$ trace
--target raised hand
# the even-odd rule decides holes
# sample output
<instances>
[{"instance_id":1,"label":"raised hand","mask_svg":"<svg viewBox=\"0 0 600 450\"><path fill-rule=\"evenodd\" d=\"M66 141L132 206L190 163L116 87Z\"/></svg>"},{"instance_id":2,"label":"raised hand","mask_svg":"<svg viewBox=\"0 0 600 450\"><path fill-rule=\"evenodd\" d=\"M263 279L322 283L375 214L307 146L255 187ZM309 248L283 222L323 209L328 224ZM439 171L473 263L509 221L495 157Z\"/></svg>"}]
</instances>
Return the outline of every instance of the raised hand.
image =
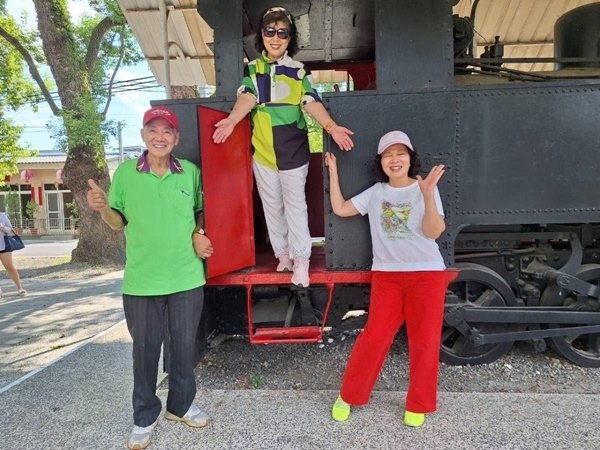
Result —
<instances>
[{"instance_id":1,"label":"raised hand","mask_svg":"<svg viewBox=\"0 0 600 450\"><path fill-rule=\"evenodd\" d=\"M87 201L90 208L96 211L101 211L105 210L108 206L108 200L107 195L97 184L94 180L88 178L88 184L90 189L87 193Z\"/></svg>"},{"instance_id":2,"label":"raised hand","mask_svg":"<svg viewBox=\"0 0 600 450\"><path fill-rule=\"evenodd\" d=\"M424 194L433 193L436 186L439 181L443 175L445 171L444 165L435 165L431 170L427 176L423 179L420 175L417 175L417 180L422 193Z\"/></svg>"},{"instance_id":3,"label":"raised hand","mask_svg":"<svg viewBox=\"0 0 600 450\"><path fill-rule=\"evenodd\" d=\"M215 125L215 130L212 137L213 138L213 142L218 144L225 142L227 138L231 135L234 129L235 125L233 122L233 120L228 117L219 121Z\"/></svg>"},{"instance_id":4,"label":"raised hand","mask_svg":"<svg viewBox=\"0 0 600 450\"><path fill-rule=\"evenodd\" d=\"M352 149L354 145L352 140L350 136L354 135L354 132L344 127L337 125L335 125L330 132L331 137L342 150L348 151Z\"/></svg>"}]
</instances>

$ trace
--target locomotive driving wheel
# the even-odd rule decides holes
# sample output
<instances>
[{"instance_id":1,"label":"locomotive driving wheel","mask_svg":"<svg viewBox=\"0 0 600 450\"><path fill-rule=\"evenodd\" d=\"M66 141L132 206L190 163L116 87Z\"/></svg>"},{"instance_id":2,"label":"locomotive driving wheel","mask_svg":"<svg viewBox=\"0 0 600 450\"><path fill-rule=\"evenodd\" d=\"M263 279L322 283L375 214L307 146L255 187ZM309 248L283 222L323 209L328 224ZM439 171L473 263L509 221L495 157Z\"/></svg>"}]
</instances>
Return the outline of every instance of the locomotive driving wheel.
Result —
<instances>
[{"instance_id":1,"label":"locomotive driving wheel","mask_svg":"<svg viewBox=\"0 0 600 450\"><path fill-rule=\"evenodd\" d=\"M574 363L584 367L600 367L600 333L592 334L566 334L565 336L551 337L547 339L548 343L555 351ZM543 293L541 299L542 306L569 306L574 305L577 301L575 294L570 290L553 285L546 288ZM581 266L574 275L578 278L600 287L600 265L596 264L587 264ZM598 299L588 299L587 301L578 303L576 309L580 311L596 311L600 312L600 305ZM569 325L548 324L549 328L554 328L565 327L567 330Z\"/></svg>"},{"instance_id":2,"label":"locomotive driving wheel","mask_svg":"<svg viewBox=\"0 0 600 450\"><path fill-rule=\"evenodd\" d=\"M450 294L446 296L446 305L458 304L467 307L498 307L513 306L517 303L513 291L503 278L496 272L482 265L471 263L457 263L456 267L461 270L458 277L448 288ZM505 342L475 346L469 342L468 338L462 334L454 327L444 324L442 332L441 353L440 357L443 362L452 365L475 365L489 363L495 360L511 349L512 342ZM510 329L510 324L500 323L469 323L481 333L499 333Z\"/></svg>"}]
</instances>

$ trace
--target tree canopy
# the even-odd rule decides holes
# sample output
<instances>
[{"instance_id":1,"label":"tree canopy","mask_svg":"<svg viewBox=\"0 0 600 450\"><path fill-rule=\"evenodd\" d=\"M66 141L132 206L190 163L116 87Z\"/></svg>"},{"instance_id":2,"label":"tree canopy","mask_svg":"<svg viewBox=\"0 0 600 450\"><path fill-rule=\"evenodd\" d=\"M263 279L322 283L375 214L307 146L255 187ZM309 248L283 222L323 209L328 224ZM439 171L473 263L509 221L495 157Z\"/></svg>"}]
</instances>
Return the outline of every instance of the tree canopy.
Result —
<instances>
[{"instance_id":1,"label":"tree canopy","mask_svg":"<svg viewBox=\"0 0 600 450\"><path fill-rule=\"evenodd\" d=\"M37 29L28 29L25 22L7 14L5 0L0 0L0 37L7 45L0 46L0 105L3 111L7 108L15 108L26 103L46 102L60 122L60 129L55 132L57 143L68 155L64 170L64 182L73 194L80 213L81 234L78 246L73 253L73 260L96 262L121 262L124 257L122 238L108 230L89 209L85 200L88 178L92 178L105 188L109 183L104 147L107 137L106 114L110 104L112 84L120 67L139 61L142 57L116 0L87 0L91 11L76 23L71 17L67 0L32 0L37 20ZM4 120L7 135L12 139L19 136L20 128Z\"/></svg>"},{"instance_id":2,"label":"tree canopy","mask_svg":"<svg viewBox=\"0 0 600 450\"><path fill-rule=\"evenodd\" d=\"M16 125L10 120L5 117L5 110L15 110L32 98L35 93L35 87L32 82L23 76L21 56L15 48L10 46L0 46L0 103L0 140L1 144L0 149L0 185L4 184L4 180L7 175L11 175L17 173L17 161L21 158L32 155L32 151L18 144L23 128ZM16 22L7 16L0 16L0 26L14 34L20 33ZM21 39L25 42L31 42L32 36L21 32ZM5 2L0 2L0 12L5 9Z\"/></svg>"}]
</instances>

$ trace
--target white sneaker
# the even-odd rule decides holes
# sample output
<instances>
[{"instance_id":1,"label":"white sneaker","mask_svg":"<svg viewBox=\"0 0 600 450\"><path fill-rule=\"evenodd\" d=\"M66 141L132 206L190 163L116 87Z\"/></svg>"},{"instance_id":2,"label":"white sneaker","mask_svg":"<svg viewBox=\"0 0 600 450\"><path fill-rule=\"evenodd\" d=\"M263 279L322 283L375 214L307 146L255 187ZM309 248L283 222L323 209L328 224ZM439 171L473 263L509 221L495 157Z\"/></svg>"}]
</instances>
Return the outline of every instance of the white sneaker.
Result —
<instances>
[{"instance_id":1,"label":"white sneaker","mask_svg":"<svg viewBox=\"0 0 600 450\"><path fill-rule=\"evenodd\" d=\"M149 446L155 428L157 424L158 420L157 420L152 424L145 427L134 426L127 444L130 450L140 450L145 448Z\"/></svg>"},{"instance_id":2,"label":"white sneaker","mask_svg":"<svg viewBox=\"0 0 600 450\"><path fill-rule=\"evenodd\" d=\"M165 418L169 420L183 422L191 427L197 428L204 427L210 423L210 418L207 413L206 413L196 405L192 403L192 404L186 413L183 417L179 417L173 414L168 411L165 412Z\"/></svg>"},{"instance_id":3,"label":"white sneaker","mask_svg":"<svg viewBox=\"0 0 600 450\"><path fill-rule=\"evenodd\" d=\"M294 260L293 269L292 283L305 288L309 286L310 282L309 275L309 259L301 259L299 258Z\"/></svg>"},{"instance_id":4,"label":"white sneaker","mask_svg":"<svg viewBox=\"0 0 600 450\"><path fill-rule=\"evenodd\" d=\"M278 258L279 262L276 269L277 272L291 272L293 269L293 264L291 259L290 259L288 254L283 254Z\"/></svg>"}]
</instances>

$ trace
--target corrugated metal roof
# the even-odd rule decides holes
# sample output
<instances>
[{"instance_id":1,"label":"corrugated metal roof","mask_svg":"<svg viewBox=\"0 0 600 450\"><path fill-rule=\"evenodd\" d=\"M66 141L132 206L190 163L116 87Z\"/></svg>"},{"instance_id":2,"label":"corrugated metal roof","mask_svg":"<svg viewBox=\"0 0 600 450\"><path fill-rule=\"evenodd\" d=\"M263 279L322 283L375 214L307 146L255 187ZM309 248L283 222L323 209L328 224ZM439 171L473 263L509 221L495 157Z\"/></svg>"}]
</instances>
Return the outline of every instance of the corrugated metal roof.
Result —
<instances>
[{"instance_id":1,"label":"corrugated metal roof","mask_svg":"<svg viewBox=\"0 0 600 450\"><path fill-rule=\"evenodd\" d=\"M196 11L196 0L169 0L170 5L167 19L168 27L168 33L171 85L196 85L215 84L215 75L213 54L207 44L213 42L213 31ZM164 54L165 42L163 34L162 18L166 15L159 10L159 4L163 0L117 0L124 13L158 83L164 86L168 83L165 74Z\"/></svg>"},{"instance_id":2,"label":"corrugated metal roof","mask_svg":"<svg viewBox=\"0 0 600 450\"><path fill-rule=\"evenodd\" d=\"M39 156L28 158L21 159L17 162L20 164L41 164L64 163L66 160L66 155L59 156Z\"/></svg>"},{"instance_id":3,"label":"corrugated metal roof","mask_svg":"<svg viewBox=\"0 0 600 450\"><path fill-rule=\"evenodd\" d=\"M477 6L474 20L474 24L477 47L476 56L480 56L484 50L484 46L493 44L496 36L500 36L500 40L504 45L504 58L542 57L554 57L554 25L559 17L571 10L590 3L598 3L597 0L480 0ZM553 63L521 63L519 64L505 64L505 67L526 71L549 71L554 69ZM454 13L462 17L471 16L471 9L476 0L461 0L454 8Z\"/></svg>"}]
</instances>

